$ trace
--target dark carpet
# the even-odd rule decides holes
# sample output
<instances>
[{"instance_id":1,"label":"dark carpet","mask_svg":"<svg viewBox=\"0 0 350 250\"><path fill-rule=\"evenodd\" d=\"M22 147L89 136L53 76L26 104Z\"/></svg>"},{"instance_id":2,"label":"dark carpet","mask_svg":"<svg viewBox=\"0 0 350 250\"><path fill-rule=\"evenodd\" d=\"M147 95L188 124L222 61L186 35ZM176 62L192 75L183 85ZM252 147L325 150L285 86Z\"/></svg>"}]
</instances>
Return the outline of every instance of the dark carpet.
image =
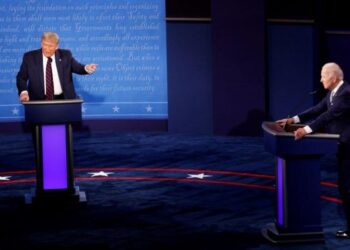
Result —
<instances>
[{"instance_id":1,"label":"dark carpet","mask_svg":"<svg viewBox=\"0 0 350 250\"><path fill-rule=\"evenodd\" d=\"M322 159L322 212L325 237L325 244L303 244L278 246L272 245L262 237L260 231L266 224L274 221L274 157L265 151L261 137L229 137L155 133L102 133L74 132L74 143L75 183L87 194L87 205L46 207L39 207L24 205L24 194L29 192L35 185L35 172L34 153L30 134L0 134L0 210L0 249L162 249L334 249L350 249L350 240L337 240L334 235L335 231L344 227L344 218L338 198L336 186L335 157L329 154ZM108 176L91 176L103 170Z\"/></svg>"}]
</instances>

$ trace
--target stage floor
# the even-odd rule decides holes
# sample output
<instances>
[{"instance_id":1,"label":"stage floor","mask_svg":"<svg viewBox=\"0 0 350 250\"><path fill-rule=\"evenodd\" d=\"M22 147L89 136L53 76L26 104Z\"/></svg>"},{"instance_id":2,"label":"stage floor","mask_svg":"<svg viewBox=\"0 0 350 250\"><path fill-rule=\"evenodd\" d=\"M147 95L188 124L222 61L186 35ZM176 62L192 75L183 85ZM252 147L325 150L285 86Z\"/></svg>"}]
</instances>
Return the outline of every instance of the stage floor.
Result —
<instances>
[{"instance_id":1,"label":"stage floor","mask_svg":"<svg viewBox=\"0 0 350 250\"><path fill-rule=\"evenodd\" d=\"M266 224L274 221L274 201L275 197L274 184L274 157L264 150L262 137L234 137L193 135L158 133L100 133L76 132L74 136L74 148L75 182L87 195L87 204L83 206L58 206L54 208L37 208L24 205L24 194L35 186L35 169L33 145L30 134L1 134L0 152L0 249L178 249L334 249L349 249L350 240L337 240L334 235L335 231L343 227L345 222L336 188L335 155L327 155L322 160L322 214L325 236L325 244L310 244L288 245L279 248L268 243L261 235L260 231Z\"/></svg>"}]
</instances>

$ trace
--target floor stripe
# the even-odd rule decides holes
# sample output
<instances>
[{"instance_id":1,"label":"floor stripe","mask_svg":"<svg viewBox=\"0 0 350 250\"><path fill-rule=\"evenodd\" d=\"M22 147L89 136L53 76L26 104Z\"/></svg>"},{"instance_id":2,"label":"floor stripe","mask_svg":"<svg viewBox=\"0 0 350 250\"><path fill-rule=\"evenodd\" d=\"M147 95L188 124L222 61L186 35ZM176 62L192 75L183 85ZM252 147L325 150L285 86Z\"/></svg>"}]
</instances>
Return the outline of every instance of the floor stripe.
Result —
<instances>
[{"instance_id":1,"label":"floor stripe","mask_svg":"<svg viewBox=\"0 0 350 250\"><path fill-rule=\"evenodd\" d=\"M321 196L321 200L322 199L333 202L338 203L342 203L344 202L340 199L335 197Z\"/></svg>"},{"instance_id":2,"label":"floor stripe","mask_svg":"<svg viewBox=\"0 0 350 250\"><path fill-rule=\"evenodd\" d=\"M160 168L126 167L103 167L101 168L75 168L73 172L99 171L132 171L155 172L164 172L187 173L196 173L217 174L226 175L243 176L260 178L271 179L275 179L275 175L263 174L259 173L241 172L237 171L217 170L195 169L171 168ZM0 172L0 175L5 175L28 174L35 174L36 170L20 170L16 171L10 171ZM326 182L322 181L320 185L337 188L338 187L336 183Z\"/></svg>"},{"instance_id":3,"label":"floor stripe","mask_svg":"<svg viewBox=\"0 0 350 250\"><path fill-rule=\"evenodd\" d=\"M75 180L80 181L115 181L119 180L134 181L171 181L191 183L217 184L221 185L234 186L238 186L251 188L255 188L269 190L275 190L275 186L262 185L246 183L238 182L223 181L215 180L207 180L191 179L177 178L143 177L94 177L96 178L88 177L76 177ZM37 179L30 178L32 179L13 180L7 181L0 181L0 185L12 184L27 183L35 183ZM321 199L337 203L342 203L341 199L334 197L324 196L320 196Z\"/></svg>"},{"instance_id":4,"label":"floor stripe","mask_svg":"<svg viewBox=\"0 0 350 250\"><path fill-rule=\"evenodd\" d=\"M157 181L166 181L187 182L198 183L213 184L228 185L233 186L237 186L250 187L262 189L274 190L276 189L272 186L263 185L246 183L238 182L225 181L213 180L188 179L182 178L178 178L156 177L93 177L95 178L89 177L77 177L76 180L90 181L93 180L126 180Z\"/></svg>"},{"instance_id":5,"label":"floor stripe","mask_svg":"<svg viewBox=\"0 0 350 250\"><path fill-rule=\"evenodd\" d=\"M175 172L196 173L203 173L212 174L233 175L243 176L254 177L271 179L275 179L275 176L266 174L253 173L243 172L234 171L218 170L195 169L171 168L156 168L124 167L106 167L102 168L78 168L74 170L79 171L130 171L163 172Z\"/></svg>"}]
</instances>

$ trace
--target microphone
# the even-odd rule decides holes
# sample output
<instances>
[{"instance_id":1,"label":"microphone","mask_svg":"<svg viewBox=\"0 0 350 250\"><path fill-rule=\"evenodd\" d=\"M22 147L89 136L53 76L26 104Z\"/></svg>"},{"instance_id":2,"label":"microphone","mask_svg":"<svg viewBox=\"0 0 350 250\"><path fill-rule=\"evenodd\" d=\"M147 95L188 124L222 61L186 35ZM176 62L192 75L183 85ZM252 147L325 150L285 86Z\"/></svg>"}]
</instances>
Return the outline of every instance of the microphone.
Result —
<instances>
[{"instance_id":1,"label":"microphone","mask_svg":"<svg viewBox=\"0 0 350 250\"><path fill-rule=\"evenodd\" d=\"M303 96L302 97L296 104L288 113L287 120L288 118L289 120L291 112L292 114L294 113L307 101L309 97L314 95L320 91L320 87L319 89L317 89L307 93L307 95ZM287 123L286 122L282 128L286 131L289 129L287 128L289 128Z\"/></svg>"},{"instance_id":2,"label":"microphone","mask_svg":"<svg viewBox=\"0 0 350 250\"><path fill-rule=\"evenodd\" d=\"M288 113L287 119L288 118L290 118L290 114L292 114L296 112L301 106L305 104L309 97L314 95L320 91L320 87L319 89L317 89L307 93L307 95L303 96L302 97L296 104Z\"/></svg>"}]
</instances>

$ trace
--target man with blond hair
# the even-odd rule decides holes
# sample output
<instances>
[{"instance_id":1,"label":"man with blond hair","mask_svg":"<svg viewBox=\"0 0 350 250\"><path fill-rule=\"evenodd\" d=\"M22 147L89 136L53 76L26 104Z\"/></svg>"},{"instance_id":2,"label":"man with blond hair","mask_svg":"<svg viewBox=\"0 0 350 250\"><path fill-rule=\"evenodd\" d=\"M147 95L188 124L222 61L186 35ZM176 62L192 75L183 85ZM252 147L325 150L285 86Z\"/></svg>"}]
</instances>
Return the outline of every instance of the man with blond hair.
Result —
<instances>
[{"instance_id":1,"label":"man with blond hair","mask_svg":"<svg viewBox=\"0 0 350 250\"><path fill-rule=\"evenodd\" d=\"M73 73L79 74L81 75L93 73L96 69L96 64L90 64L84 65L76 61L69 50L59 49L59 37L57 33L51 32L43 32L41 39L41 49L30 51L24 54L22 63L16 79L19 97L19 101L40 100L71 99L76 99L76 94L73 82Z\"/></svg>"},{"instance_id":2,"label":"man with blond hair","mask_svg":"<svg viewBox=\"0 0 350 250\"><path fill-rule=\"evenodd\" d=\"M346 239L350 239L350 85L343 80L344 76L342 70L338 64L332 62L330 63L326 63L322 68L320 81L322 82L324 89L329 90L329 92L323 100L315 106L291 118L282 119L277 121L283 127L288 124L311 121L307 126L297 129L294 134L296 140L302 139L307 134L321 131L340 135L338 151L338 189L343 202L343 207L345 212L347 223L347 229L336 231L336 237Z\"/></svg>"}]
</instances>

